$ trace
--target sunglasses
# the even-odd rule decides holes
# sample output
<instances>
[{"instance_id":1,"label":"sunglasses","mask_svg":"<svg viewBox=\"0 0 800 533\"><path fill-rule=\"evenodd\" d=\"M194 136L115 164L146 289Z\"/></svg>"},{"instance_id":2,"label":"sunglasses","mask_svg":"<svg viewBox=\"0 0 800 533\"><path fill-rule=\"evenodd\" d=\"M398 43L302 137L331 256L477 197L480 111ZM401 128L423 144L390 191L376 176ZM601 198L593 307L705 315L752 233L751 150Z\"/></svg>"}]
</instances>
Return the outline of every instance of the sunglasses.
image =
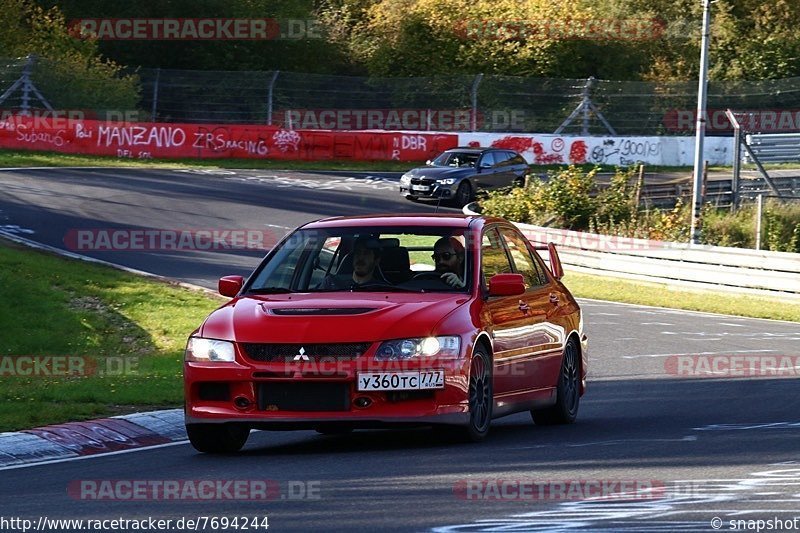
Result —
<instances>
[{"instance_id":1,"label":"sunglasses","mask_svg":"<svg viewBox=\"0 0 800 533\"><path fill-rule=\"evenodd\" d=\"M434 253L431 257L434 261L440 258L443 260L448 261L452 258L457 256L457 254L456 253L448 252L445 252L441 253Z\"/></svg>"}]
</instances>

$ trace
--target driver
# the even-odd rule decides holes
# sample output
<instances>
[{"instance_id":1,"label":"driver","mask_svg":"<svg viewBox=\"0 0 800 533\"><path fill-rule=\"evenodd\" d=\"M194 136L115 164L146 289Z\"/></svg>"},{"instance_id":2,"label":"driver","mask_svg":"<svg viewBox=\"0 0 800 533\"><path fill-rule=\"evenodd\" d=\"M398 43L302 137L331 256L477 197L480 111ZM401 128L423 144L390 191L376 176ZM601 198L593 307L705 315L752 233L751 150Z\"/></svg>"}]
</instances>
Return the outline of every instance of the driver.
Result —
<instances>
[{"instance_id":1,"label":"driver","mask_svg":"<svg viewBox=\"0 0 800 533\"><path fill-rule=\"evenodd\" d=\"M380 281L376 277L376 270L380 263L381 255L381 250L379 242L375 238L361 236L354 242L353 261L353 281L357 284L362 285L367 283Z\"/></svg>"},{"instance_id":2,"label":"driver","mask_svg":"<svg viewBox=\"0 0 800 533\"><path fill-rule=\"evenodd\" d=\"M362 235L354 241L352 256L353 272L351 278L342 280L340 276L330 274L326 276L319 287L325 289L335 289L352 288L373 283L379 283L384 284L388 283L380 273L379 268L381 253L380 242L374 237L367 235Z\"/></svg>"},{"instance_id":3,"label":"driver","mask_svg":"<svg viewBox=\"0 0 800 533\"><path fill-rule=\"evenodd\" d=\"M464 288L465 282L461 277L464 271L464 246L457 237L443 237L434 243L434 251L432 257L435 263L435 272L440 274L440 279L452 287L457 288Z\"/></svg>"}]
</instances>

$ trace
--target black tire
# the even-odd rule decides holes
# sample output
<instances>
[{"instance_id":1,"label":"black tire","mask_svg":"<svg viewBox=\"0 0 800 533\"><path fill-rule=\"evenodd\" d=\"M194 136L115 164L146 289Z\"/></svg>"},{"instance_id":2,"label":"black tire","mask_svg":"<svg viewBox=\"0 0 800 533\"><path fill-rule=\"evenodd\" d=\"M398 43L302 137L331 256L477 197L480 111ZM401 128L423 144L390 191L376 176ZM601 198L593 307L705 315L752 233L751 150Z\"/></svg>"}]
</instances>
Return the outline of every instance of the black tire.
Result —
<instances>
[{"instance_id":1,"label":"black tire","mask_svg":"<svg viewBox=\"0 0 800 533\"><path fill-rule=\"evenodd\" d=\"M454 202L457 207L464 207L472 201L473 196L473 192L472 187L468 179L463 179L459 185L456 191L454 198Z\"/></svg>"},{"instance_id":2,"label":"black tire","mask_svg":"<svg viewBox=\"0 0 800 533\"><path fill-rule=\"evenodd\" d=\"M533 421L538 425L570 424L576 420L579 408L581 372L580 353L574 338L570 338L565 347L558 382L556 394L557 398L555 405L545 409L531 411Z\"/></svg>"},{"instance_id":3,"label":"black tire","mask_svg":"<svg viewBox=\"0 0 800 533\"><path fill-rule=\"evenodd\" d=\"M483 440L488 434L491 423L493 406L492 364L490 356L480 347L476 347L473 353L470 369L468 394L469 410L469 424L461 429L462 436L466 441L477 442Z\"/></svg>"},{"instance_id":4,"label":"black tire","mask_svg":"<svg viewBox=\"0 0 800 533\"><path fill-rule=\"evenodd\" d=\"M525 186L526 177L522 176L520 177L516 177L512 183L512 187L517 188L521 188Z\"/></svg>"},{"instance_id":5,"label":"black tire","mask_svg":"<svg viewBox=\"0 0 800 533\"><path fill-rule=\"evenodd\" d=\"M250 431L249 427L236 424L187 424L186 427L187 434L192 445L197 451L205 453L233 453L239 451L247 441Z\"/></svg>"}]
</instances>

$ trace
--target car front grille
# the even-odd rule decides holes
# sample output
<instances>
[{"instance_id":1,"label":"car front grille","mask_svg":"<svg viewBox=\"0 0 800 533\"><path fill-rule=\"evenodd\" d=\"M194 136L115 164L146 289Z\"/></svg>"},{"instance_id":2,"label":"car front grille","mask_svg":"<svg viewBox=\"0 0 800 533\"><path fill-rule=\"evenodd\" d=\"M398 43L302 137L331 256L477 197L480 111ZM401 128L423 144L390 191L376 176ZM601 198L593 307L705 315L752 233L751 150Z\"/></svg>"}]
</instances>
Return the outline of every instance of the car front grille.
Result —
<instances>
[{"instance_id":1,"label":"car front grille","mask_svg":"<svg viewBox=\"0 0 800 533\"><path fill-rule=\"evenodd\" d=\"M257 401L258 409L264 411L348 411L350 406L350 385L346 382L307 383L301 382L265 382L258 384L257 395Z\"/></svg>"},{"instance_id":2,"label":"car front grille","mask_svg":"<svg viewBox=\"0 0 800 533\"><path fill-rule=\"evenodd\" d=\"M311 361L340 360L352 360L364 355L372 343L366 342L355 343L311 344L249 343L242 343L241 346L246 356L252 360L262 362L303 361L307 360Z\"/></svg>"},{"instance_id":3,"label":"car front grille","mask_svg":"<svg viewBox=\"0 0 800 533\"><path fill-rule=\"evenodd\" d=\"M430 178L411 178L411 184L414 185L421 185L432 186L435 184L435 180Z\"/></svg>"}]
</instances>

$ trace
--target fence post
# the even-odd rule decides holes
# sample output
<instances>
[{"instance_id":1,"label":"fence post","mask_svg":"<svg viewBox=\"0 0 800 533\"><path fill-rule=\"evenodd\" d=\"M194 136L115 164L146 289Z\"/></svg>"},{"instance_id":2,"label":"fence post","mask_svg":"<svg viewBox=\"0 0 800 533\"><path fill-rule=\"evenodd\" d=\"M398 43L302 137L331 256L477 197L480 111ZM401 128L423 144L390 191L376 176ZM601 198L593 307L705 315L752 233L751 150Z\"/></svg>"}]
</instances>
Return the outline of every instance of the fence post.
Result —
<instances>
[{"instance_id":1,"label":"fence post","mask_svg":"<svg viewBox=\"0 0 800 533\"><path fill-rule=\"evenodd\" d=\"M741 135L740 126L737 120L734 124L733 164L732 191L732 212L736 211L739 198L741 153Z\"/></svg>"},{"instance_id":2,"label":"fence post","mask_svg":"<svg viewBox=\"0 0 800 533\"><path fill-rule=\"evenodd\" d=\"M471 115L471 123L470 125L473 132L477 130L477 124L478 88L483 78L483 74L479 73L475 77L473 81L470 93L472 110Z\"/></svg>"},{"instance_id":3,"label":"fence post","mask_svg":"<svg viewBox=\"0 0 800 533\"><path fill-rule=\"evenodd\" d=\"M25 116L30 115L30 76L32 68L35 62L35 55L28 55L23 69L22 78L22 93L21 114Z\"/></svg>"},{"instance_id":4,"label":"fence post","mask_svg":"<svg viewBox=\"0 0 800 533\"><path fill-rule=\"evenodd\" d=\"M590 76L587 80L582 92L582 136L589 136L590 107L591 97L591 90L595 80L594 76Z\"/></svg>"},{"instance_id":5,"label":"fence post","mask_svg":"<svg viewBox=\"0 0 800 533\"><path fill-rule=\"evenodd\" d=\"M156 77L154 82L153 95L153 100L151 110L151 122L157 122L157 111L158 93L160 78L160 68L156 68Z\"/></svg>"},{"instance_id":6,"label":"fence post","mask_svg":"<svg viewBox=\"0 0 800 533\"><path fill-rule=\"evenodd\" d=\"M639 169L635 192L635 205L637 210L639 206L641 198L641 194L644 184L644 179L645 165L640 163Z\"/></svg>"},{"instance_id":7,"label":"fence post","mask_svg":"<svg viewBox=\"0 0 800 533\"><path fill-rule=\"evenodd\" d=\"M273 97L274 87L280 71L276 70L273 74L270 81L268 88L267 103L267 125L272 125L273 105Z\"/></svg>"},{"instance_id":8,"label":"fence post","mask_svg":"<svg viewBox=\"0 0 800 533\"><path fill-rule=\"evenodd\" d=\"M756 204L756 240L756 250L761 250L761 235L762 223L763 201L763 194L758 194Z\"/></svg>"}]
</instances>

